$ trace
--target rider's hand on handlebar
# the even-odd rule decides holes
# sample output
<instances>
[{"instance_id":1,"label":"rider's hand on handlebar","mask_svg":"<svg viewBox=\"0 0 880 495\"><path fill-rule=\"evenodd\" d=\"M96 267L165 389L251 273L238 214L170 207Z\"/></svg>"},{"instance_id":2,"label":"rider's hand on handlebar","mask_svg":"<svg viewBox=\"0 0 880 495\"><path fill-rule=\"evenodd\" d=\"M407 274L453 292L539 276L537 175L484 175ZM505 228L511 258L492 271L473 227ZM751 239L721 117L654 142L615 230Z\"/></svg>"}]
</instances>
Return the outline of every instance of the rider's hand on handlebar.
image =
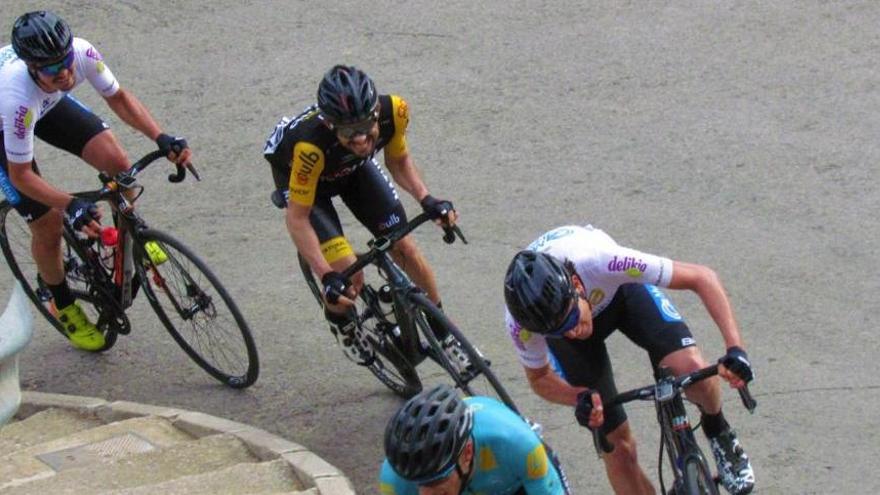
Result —
<instances>
[{"instance_id":1,"label":"rider's hand on handlebar","mask_svg":"<svg viewBox=\"0 0 880 495\"><path fill-rule=\"evenodd\" d=\"M178 165L189 165L191 162L191 157L192 153L185 138L172 136L162 133L156 139L156 143L160 151L171 161Z\"/></svg>"},{"instance_id":2,"label":"rider's hand on handlebar","mask_svg":"<svg viewBox=\"0 0 880 495\"><path fill-rule=\"evenodd\" d=\"M328 304L333 305L341 304L345 306L350 306L354 304L353 298L355 297L355 292L348 280L338 272L331 271L324 274L321 279L323 287L322 293L325 300Z\"/></svg>"},{"instance_id":3,"label":"rider's hand on handlebar","mask_svg":"<svg viewBox=\"0 0 880 495\"><path fill-rule=\"evenodd\" d=\"M75 231L80 231L90 238L98 238L101 228L100 223L101 215L97 205L83 199L74 197L65 209L65 221L72 226Z\"/></svg>"},{"instance_id":4,"label":"rider's hand on handlebar","mask_svg":"<svg viewBox=\"0 0 880 495\"><path fill-rule=\"evenodd\" d=\"M604 417L602 401L598 392L591 389L586 389L578 394L575 409L575 416L579 424L591 430L598 428L604 423Z\"/></svg>"},{"instance_id":5,"label":"rider's hand on handlebar","mask_svg":"<svg viewBox=\"0 0 880 495\"><path fill-rule=\"evenodd\" d=\"M744 385L753 380L754 374L747 353L741 348L737 346L731 346L723 357L719 359L719 365L718 372L720 376L730 383L733 388L742 388Z\"/></svg>"},{"instance_id":6,"label":"rider's hand on handlebar","mask_svg":"<svg viewBox=\"0 0 880 495\"><path fill-rule=\"evenodd\" d=\"M433 220L439 225L451 226L454 225L458 217L458 215L451 201L437 199L430 195L426 195L420 202L423 209L429 216Z\"/></svg>"}]
</instances>

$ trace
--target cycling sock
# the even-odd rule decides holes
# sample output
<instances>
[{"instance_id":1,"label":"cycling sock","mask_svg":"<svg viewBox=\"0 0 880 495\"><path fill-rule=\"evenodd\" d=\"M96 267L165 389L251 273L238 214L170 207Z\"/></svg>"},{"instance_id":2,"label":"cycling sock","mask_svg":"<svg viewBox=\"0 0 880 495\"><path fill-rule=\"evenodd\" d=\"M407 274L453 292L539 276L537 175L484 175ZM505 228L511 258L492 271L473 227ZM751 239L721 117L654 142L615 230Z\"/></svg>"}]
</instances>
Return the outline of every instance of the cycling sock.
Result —
<instances>
[{"instance_id":1,"label":"cycling sock","mask_svg":"<svg viewBox=\"0 0 880 495\"><path fill-rule=\"evenodd\" d=\"M714 438L719 436L725 430L729 429L729 425L724 417L723 412L719 411L719 413L712 415L704 413L702 415L702 427L706 436L709 438Z\"/></svg>"},{"instance_id":2,"label":"cycling sock","mask_svg":"<svg viewBox=\"0 0 880 495\"><path fill-rule=\"evenodd\" d=\"M74 303L76 299L72 293L66 280L64 280L61 284L53 285L47 283L47 287L53 296L55 307L60 310Z\"/></svg>"}]
</instances>

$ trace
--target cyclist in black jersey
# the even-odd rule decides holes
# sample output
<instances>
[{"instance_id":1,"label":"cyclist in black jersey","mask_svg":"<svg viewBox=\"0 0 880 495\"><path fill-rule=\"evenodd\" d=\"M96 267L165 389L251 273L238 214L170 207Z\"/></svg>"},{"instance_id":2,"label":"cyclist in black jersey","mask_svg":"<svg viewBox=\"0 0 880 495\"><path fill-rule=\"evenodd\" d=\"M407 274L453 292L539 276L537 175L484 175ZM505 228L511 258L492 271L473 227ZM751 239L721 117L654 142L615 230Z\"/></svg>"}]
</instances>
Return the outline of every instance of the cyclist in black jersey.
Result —
<instances>
[{"instance_id":1,"label":"cyclist in black jersey","mask_svg":"<svg viewBox=\"0 0 880 495\"><path fill-rule=\"evenodd\" d=\"M295 117L281 119L265 145L264 155L271 165L276 190L283 191L287 199L286 224L295 246L321 281L331 330L349 357L358 364L370 364L372 357L372 348L358 339L348 312L363 281L362 275L356 276L351 286L339 273L355 261L354 251L345 238L332 198L339 196L355 216L376 237L406 224L407 218L396 189L376 160L377 153L383 149L385 165L396 183L414 197L438 224L454 225L458 215L450 201L433 198L419 175L407 146L405 133L409 122L408 104L398 95L379 95L372 80L362 71L352 66L336 65L326 72L318 87L317 102ZM441 303L433 272L412 238L407 236L395 244L392 251L393 258L436 304ZM464 372L471 365L453 335L437 334L451 360Z\"/></svg>"}]
</instances>

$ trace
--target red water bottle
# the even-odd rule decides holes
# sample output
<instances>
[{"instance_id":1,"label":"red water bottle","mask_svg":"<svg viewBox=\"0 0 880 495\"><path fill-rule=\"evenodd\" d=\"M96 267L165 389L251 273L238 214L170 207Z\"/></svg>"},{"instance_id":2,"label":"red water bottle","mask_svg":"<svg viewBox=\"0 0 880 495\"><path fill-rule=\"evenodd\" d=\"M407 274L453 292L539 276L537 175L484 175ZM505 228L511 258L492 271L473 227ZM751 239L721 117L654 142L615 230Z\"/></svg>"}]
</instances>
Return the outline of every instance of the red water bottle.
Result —
<instances>
[{"instance_id":1,"label":"red water bottle","mask_svg":"<svg viewBox=\"0 0 880 495\"><path fill-rule=\"evenodd\" d=\"M101 241L104 247L113 247L117 245L118 239L118 230L114 227L104 227L101 231Z\"/></svg>"}]
</instances>

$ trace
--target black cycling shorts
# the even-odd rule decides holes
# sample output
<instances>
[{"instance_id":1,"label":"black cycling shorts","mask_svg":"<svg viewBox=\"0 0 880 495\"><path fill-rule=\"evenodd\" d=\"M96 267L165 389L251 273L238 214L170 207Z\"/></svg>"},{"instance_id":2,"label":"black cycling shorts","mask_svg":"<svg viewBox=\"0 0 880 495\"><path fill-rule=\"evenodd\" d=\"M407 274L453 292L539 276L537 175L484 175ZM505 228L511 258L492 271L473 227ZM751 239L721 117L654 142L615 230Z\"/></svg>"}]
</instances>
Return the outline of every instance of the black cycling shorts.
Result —
<instances>
[{"instance_id":1,"label":"black cycling shorts","mask_svg":"<svg viewBox=\"0 0 880 495\"><path fill-rule=\"evenodd\" d=\"M344 236L342 226L337 212L333 204L332 198L338 195L356 218L363 225L375 236L383 235L407 223L407 216L394 186L375 160L369 160L347 177L330 182L319 183L310 215L310 222L316 233L321 244L335 238Z\"/></svg>"},{"instance_id":2,"label":"black cycling shorts","mask_svg":"<svg viewBox=\"0 0 880 495\"><path fill-rule=\"evenodd\" d=\"M66 151L77 156L81 156L84 147L93 137L107 129L107 125L89 109L67 94L44 116L37 123L34 129L35 136L55 147ZM39 218L51 208L19 192L22 200L14 207L29 223ZM8 167L3 139L2 131L0 131L0 165L8 176ZM31 166L38 175L39 170L34 159Z\"/></svg>"},{"instance_id":3,"label":"black cycling shorts","mask_svg":"<svg viewBox=\"0 0 880 495\"><path fill-rule=\"evenodd\" d=\"M612 301L593 321L593 334L589 339L581 340L562 338L547 338L554 366L571 385L590 387L598 391L603 398L610 398L618 393L614 380L612 367L605 341L618 328L634 343L648 352L654 371L665 356L675 351L695 345L691 332L669 300L657 287L640 284L625 284L618 289ZM624 407L619 405L604 411L605 420L602 429L605 433L611 432L627 419Z\"/></svg>"}]
</instances>

